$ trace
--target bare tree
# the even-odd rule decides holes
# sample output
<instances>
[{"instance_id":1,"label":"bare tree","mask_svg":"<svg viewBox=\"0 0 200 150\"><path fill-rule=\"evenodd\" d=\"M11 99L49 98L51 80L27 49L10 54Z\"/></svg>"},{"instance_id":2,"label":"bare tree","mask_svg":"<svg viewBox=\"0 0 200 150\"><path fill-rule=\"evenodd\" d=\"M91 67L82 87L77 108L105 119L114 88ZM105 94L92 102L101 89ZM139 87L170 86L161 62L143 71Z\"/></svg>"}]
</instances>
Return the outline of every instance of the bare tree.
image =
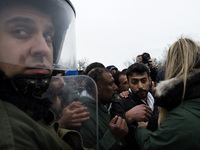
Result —
<instances>
[{"instance_id":1,"label":"bare tree","mask_svg":"<svg viewBox=\"0 0 200 150\"><path fill-rule=\"evenodd\" d=\"M162 67L164 63L166 55L166 51L164 51L163 58L158 60L157 58L152 58L153 64L154 67L158 70L160 70ZM136 62L136 60L133 56L132 60L126 60L128 61L124 62L124 66L127 67L128 67L132 64Z\"/></svg>"},{"instance_id":2,"label":"bare tree","mask_svg":"<svg viewBox=\"0 0 200 150\"><path fill-rule=\"evenodd\" d=\"M125 63L124 61L124 65L127 69L132 63L133 65L136 61L136 60L133 56L132 58L133 59L129 61L128 59Z\"/></svg>"},{"instance_id":3,"label":"bare tree","mask_svg":"<svg viewBox=\"0 0 200 150\"><path fill-rule=\"evenodd\" d=\"M78 61L78 70L85 70L86 66L87 68L88 62L88 58L83 58L79 60Z\"/></svg>"}]
</instances>

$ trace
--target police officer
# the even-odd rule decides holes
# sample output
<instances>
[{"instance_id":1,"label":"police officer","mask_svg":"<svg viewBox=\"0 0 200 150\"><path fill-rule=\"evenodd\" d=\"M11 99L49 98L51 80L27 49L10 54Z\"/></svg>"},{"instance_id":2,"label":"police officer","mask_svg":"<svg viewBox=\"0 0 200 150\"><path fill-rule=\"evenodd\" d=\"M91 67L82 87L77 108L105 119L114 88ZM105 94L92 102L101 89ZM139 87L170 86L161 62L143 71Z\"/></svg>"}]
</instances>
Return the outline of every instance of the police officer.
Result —
<instances>
[{"instance_id":1,"label":"police officer","mask_svg":"<svg viewBox=\"0 0 200 150\"><path fill-rule=\"evenodd\" d=\"M42 94L47 90L51 76L53 65L59 63L69 68L74 66L74 49L66 46L74 46L73 40L75 12L71 3L67 0L1 0L0 4L0 84L0 144L0 149L20 149L42 149L46 150L69 149L84 149L81 144L81 138L78 132L75 132L64 130L52 130L52 126L55 129L57 124L52 124L54 114L49 110L51 103L48 99L42 98ZM64 133L71 132L80 142L74 141L73 138L68 138L72 141L65 142L64 140L57 136L56 132L64 137ZM62 60L62 54L69 54L70 60L64 64ZM62 50L64 44L65 50L69 50L70 54ZM75 142L76 148L72 146ZM70 40L72 41L65 41L65 39Z\"/></svg>"}]
</instances>

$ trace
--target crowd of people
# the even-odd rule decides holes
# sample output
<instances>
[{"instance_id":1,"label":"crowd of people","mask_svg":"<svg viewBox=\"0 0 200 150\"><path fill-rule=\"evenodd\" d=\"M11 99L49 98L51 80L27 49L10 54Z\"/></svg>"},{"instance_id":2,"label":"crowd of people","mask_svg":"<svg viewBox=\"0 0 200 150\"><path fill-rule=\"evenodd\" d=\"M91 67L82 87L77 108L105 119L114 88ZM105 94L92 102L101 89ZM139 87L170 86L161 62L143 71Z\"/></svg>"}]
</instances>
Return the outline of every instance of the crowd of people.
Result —
<instances>
[{"instance_id":1,"label":"crowd of people","mask_svg":"<svg viewBox=\"0 0 200 150\"><path fill-rule=\"evenodd\" d=\"M67 45L69 38L73 37L72 27L75 16L75 11L70 1L58 0L44 0L40 1L32 0L0 0L0 78L1 82L0 87L0 149L5 150L31 150L43 149L48 150L159 150L174 150L181 149L186 150L191 149L196 150L200 150L200 132L199 128L200 120L200 96L199 92L200 84L200 46L197 41L187 38L181 37L170 46L163 68L158 72L153 64L150 54L145 52L136 56L136 62L121 71L114 65L106 66L100 62L94 62L88 65L82 73L71 68L73 65L73 55L71 55L71 61L62 61L62 54L66 54L62 48ZM74 53L71 48L70 54Z\"/></svg>"}]
</instances>

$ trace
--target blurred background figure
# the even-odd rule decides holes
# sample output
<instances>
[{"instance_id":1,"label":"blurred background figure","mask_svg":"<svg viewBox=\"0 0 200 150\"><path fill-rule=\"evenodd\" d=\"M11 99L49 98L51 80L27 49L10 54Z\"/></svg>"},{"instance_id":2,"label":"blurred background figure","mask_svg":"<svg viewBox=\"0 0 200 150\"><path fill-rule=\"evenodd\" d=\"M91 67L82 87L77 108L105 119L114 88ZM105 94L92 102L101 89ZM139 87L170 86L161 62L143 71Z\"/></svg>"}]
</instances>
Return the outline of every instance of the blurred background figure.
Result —
<instances>
[{"instance_id":1,"label":"blurred background figure","mask_svg":"<svg viewBox=\"0 0 200 150\"><path fill-rule=\"evenodd\" d=\"M112 65L106 67L110 72L112 75L116 73L117 71L118 73L118 68L116 66Z\"/></svg>"},{"instance_id":2,"label":"blurred background figure","mask_svg":"<svg viewBox=\"0 0 200 150\"><path fill-rule=\"evenodd\" d=\"M126 74L124 73L126 72L121 72L120 71L116 72L114 75L113 73L114 82L118 88L116 95L116 98L118 98L120 93L124 91L128 91L129 87L129 86Z\"/></svg>"},{"instance_id":3,"label":"blurred background figure","mask_svg":"<svg viewBox=\"0 0 200 150\"><path fill-rule=\"evenodd\" d=\"M43 97L48 97L51 102L53 103L51 109L52 107L52 109L56 115L57 116L59 115L61 107L61 95L63 94L64 90L65 82L62 76L65 76L65 71L63 70L55 70L52 72L52 76L53 76L50 82L49 87L47 92L43 94Z\"/></svg>"},{"instance_id":4,"label":"blurred background figure","mask_svg":"<svg viewBox=\"0 0 200 150\"><path fill-rule=\"evenodd\" d=\"M71 73L71 77L66 77L65 74L66 74L64 70L59 70L61 67L57 66L53 68L57 70L53 70L52 75L52 77L47 92L43 94L43 97L48 97L48 99L52 102L52 106L51 108L55 115L56 115L56 119L60 125L61 128L72 129L76 129L80 127L81 127L82 123L90 118L89 116L89 112L87 111L87 107L82 106L82 102L76 101L79 96L75 91L75 89L68 88L68 86L65 82L69 80L71 81L72 75L74 75L74 71L67 71ZM76 90L77 89L77 87L81 88L78 86L76 86ZM75 80L76 81L77 80L73 78L73 80ZM84 82L81 80L80 80L80 81Z\"/></svg>"},{"instance_id":5,"label":"blurred background figure","mask_svg":"<svg viewBox=\"0 0 200 150\"><path fill-rule=\"evenodd\" d=\"M155 67L154 68L153 63L151 57L149 53L144 52L142 55L138 55L136 58L136 62L141 62L147 65L150 70L150 76L153 82L154 81L155 83L157 75L157 71Z\"/></svg>"}]
</instances>

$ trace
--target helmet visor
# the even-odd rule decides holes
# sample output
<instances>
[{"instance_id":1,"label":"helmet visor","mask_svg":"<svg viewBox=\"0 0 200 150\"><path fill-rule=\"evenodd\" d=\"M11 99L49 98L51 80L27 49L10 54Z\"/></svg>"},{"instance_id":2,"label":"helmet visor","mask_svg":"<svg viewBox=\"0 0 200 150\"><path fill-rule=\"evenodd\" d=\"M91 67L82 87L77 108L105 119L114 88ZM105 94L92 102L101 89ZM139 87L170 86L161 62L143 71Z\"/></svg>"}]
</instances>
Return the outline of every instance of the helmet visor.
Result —
<instances>
[{"instance_id":1,"label":"helmet visor","mask_svg":"<svg viewBox=\"0 0 200 150\"><path fill-rule=\"evenodd\" d=\"M97 92L97 88L96 84L93 79L88 76L82 75L73 75L71 76L53 76L50 82L49 88L46 93L44 93L43 97L47 97L53 103L52 108L56 116L57 121L59 122L62 128L72 129L79 131L82 137L83 141L83 145L88 148L92 148L93 146L97 144L98 134L98 111Z\"/></svg>"}]
</instances>

